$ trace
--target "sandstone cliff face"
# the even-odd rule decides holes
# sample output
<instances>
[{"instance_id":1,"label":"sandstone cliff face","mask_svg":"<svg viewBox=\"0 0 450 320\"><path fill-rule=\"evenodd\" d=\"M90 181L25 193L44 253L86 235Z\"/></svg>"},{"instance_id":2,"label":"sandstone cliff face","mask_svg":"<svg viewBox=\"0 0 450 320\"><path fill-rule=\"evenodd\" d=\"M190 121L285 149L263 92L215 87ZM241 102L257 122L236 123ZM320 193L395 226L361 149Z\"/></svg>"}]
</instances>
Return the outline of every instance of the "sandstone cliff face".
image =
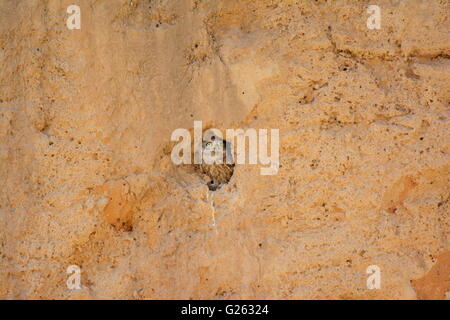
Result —
<instances>
[{"instance_id":1,"label":"sandstone cliff face","mask_svg":"<svg viewBox=\"0 0 450 320\"><path fill-rule=\"evenodd\" d=\"M292 1L182 0L172 1L132 0L22 1L1 0L0 13L0 299L54 298L201 299L312 299L410 299L443 298L450 289L449 239L450 101L450 3L446 0L376 1L381 8L382 26L378 31L366 27L368 1ZM171 162L171 132L178 128L192 129L194 120L202 120L205 127L280 129L280 167L277 175L260 175L260 165L237 165L230 183L215 192L209 191L204 179L190 165L176 166ZM75 2L81 7L81 30L68 30L66 8ZM66 285L68 265L80 266L82 290L69 290ZM368 290L366 268L375 264L381 269L381 289Z\"/></svg>"}]
</instances>

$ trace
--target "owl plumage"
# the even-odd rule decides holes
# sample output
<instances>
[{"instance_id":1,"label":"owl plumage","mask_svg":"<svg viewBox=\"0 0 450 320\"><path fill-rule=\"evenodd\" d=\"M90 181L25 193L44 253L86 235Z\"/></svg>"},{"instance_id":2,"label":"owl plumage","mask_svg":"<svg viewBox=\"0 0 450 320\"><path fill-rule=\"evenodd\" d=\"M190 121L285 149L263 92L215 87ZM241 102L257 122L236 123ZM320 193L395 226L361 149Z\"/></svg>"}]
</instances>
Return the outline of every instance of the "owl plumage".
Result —
<instances>
[{"instance_id":1,"label":"owl plumage","mask_svg":"<svg viewBox=\"0 0 450 320\"><path fill-rule=\"evenodd\" d=\"M211 162L215 161L220 163L207 164L203 158L202 164L198 165L199 171L208 176L211 180L208 184L209 190L215 191L228 182L233 174L235 165L232 160L231 148L229 143L223 140L218 137L212 136L210 140L206 141L202 141L202 150L204 157L209 157ZM227 163L227 154L230 160L233 163Z\"/></svg>"}]
</instances>

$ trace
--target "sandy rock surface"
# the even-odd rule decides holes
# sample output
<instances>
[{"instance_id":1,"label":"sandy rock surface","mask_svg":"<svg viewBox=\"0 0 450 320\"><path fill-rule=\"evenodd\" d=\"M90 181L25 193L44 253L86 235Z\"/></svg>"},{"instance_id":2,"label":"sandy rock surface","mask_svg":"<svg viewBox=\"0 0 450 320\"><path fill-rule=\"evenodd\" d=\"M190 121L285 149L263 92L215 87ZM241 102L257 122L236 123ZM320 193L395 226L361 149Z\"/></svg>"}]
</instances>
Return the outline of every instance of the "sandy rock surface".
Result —
<instances>
[{"instance_id":1,"label":"sandy rock surface","mask_svg":"<svg viewBox=\"0 0 450 320\"><path fill-rule=\"evenodd\" d=\"M381 29L367 29L369 1L329 1L145 0L77 1L0 0L0 299L96 299L100 298L147 299L441 299L450 298L450 185L450 2L446 0L376 0L381 10ZM280 167L276 175L260 175L260 165L237 164L230 182L215 192L209 191L204 178L190 165L175 165L171 160L171 134L177 127L192 130L194 120L201 120L205 128L280 129ZM67 7L73 3L81 7L81 30L67 29ZM70 264L81 267L81 290L70 290L66 284ZM381 289L368 290L366 269L375 264L381 271Z\"/></svg>"}]
</instances>

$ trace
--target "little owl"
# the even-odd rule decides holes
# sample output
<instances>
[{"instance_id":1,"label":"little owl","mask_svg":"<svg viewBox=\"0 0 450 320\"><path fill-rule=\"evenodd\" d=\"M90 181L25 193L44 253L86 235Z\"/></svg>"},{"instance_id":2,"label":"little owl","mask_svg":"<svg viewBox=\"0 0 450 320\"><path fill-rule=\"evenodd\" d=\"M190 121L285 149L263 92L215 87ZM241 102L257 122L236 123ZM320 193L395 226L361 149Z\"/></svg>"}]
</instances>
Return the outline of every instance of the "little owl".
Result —
<instances>
[{"instance_id":1,"label":"little owl","mask_svg":"<svg viewBox=\"0 0 450 320\"><path fill-rule=\"evenodd\" d=\"M234 170L234 163L232 157L231 145L226 141L216 136L211 136L211 138L205 141L202 141L202 149L203 155L202 164L198 165L198 169L212 180L207 184L210 190L214 191L220 188L230 180ZM227 154L229 159L231 163L227 163Z\"/></svg>"}]
</instances>

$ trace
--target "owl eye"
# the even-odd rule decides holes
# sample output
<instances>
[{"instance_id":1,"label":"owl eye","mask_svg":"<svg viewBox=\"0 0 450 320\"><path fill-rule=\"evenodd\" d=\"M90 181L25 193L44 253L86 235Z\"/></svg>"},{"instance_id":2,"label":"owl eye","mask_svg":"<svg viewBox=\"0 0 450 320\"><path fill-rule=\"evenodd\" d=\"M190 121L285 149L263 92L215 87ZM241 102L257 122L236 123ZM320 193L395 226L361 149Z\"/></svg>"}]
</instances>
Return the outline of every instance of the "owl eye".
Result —
<instances>
[{"instance_id":1,"label":"owl eye","mask_svg":"<svg viewBox=\"0 0 450 320\"><path fill-rule=\"evenodd\" d=\"M213 144L211 142L207 142L206 145L207 146L211 146Z\"/></svg>"}]
</instances>

